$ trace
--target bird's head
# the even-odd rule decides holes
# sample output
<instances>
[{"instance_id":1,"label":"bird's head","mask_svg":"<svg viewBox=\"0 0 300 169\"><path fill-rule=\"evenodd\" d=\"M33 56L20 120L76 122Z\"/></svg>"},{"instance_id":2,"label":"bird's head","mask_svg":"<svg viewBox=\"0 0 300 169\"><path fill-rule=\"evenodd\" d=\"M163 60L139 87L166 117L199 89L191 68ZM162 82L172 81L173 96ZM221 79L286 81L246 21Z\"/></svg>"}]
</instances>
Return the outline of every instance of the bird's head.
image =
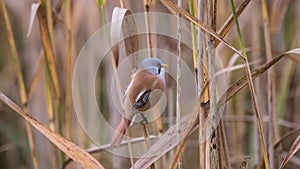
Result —
<instances>
[{"instance_id":1,"label":"bird's head","mask_svg":"<svg viewBox=\"0 0 300 169\"><path fill-rule=\"evenodd\" d=\"M167 66L167 65L163 63L160 59L154 58L148 58L144 59L142 63L143 67L149 71L153 74L159 75L160 74L162 69L165 69L163 68Z\"/></svg>"}]
</instances>

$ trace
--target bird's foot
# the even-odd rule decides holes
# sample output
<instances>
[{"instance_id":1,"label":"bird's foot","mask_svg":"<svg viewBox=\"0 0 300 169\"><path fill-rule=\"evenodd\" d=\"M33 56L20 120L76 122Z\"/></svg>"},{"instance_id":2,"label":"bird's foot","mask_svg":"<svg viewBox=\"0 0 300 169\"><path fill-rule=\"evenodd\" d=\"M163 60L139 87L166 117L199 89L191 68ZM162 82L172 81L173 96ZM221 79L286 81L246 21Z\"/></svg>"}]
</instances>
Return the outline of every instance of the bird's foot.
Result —
<instances>
[{"instance_id":1,"label":"bird's foot","mask_svg":"<svg viewBox=\"0 0 300 169\"><path fill-rule=\"evenodd\" d=\"M142 123L147 124L148 124L148 120L143 113L140 113L142 117L142 120L140 121L141 125Z\"/></svg>"}]
</instances>

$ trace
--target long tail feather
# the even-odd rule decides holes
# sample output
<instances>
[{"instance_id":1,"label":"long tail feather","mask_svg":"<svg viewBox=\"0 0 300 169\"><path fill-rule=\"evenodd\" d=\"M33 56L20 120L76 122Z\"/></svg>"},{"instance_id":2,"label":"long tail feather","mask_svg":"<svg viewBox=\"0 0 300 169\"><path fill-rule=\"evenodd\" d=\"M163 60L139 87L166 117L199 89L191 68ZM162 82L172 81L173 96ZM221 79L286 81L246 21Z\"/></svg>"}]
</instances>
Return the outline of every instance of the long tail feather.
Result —
<instances>
[{"instance_id":1,"label":"long tail feather","mask_svg":"<svg viewBox=\"0 0 300 169\"><path fill-rule=\"evenodd\" d=\"M111 142L111 146L119 146L121 142L126 131L130 124L130 120L129 120L124 117L122 117L122 118L118 124L115 130L115 132Z\"/></svg>"}]
</instances>

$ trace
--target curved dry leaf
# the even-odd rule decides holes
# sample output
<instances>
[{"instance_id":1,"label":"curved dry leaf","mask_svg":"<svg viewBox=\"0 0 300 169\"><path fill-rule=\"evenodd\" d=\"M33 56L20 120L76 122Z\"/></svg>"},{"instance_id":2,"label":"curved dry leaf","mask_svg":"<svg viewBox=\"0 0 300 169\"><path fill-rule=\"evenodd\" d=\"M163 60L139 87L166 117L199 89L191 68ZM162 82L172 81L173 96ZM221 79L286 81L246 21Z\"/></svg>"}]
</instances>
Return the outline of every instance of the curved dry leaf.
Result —
<instances>
[{"instance_id":1,"label":"curved dry leaf","mask_svg":"<svg viewBox=\"0 0 300 169\"><path fill-rule=\"evenodd\" d=\"M55 132L51 130L46 126L31 116L30 115L29 113L25 111L8 98L7 96L0 91L0 99L6 104L20 115L29 123L34 127L42 134L46 137L55 145L62 151L79 164L84 168L89 168L96 169L100 168L104 169L104 167L92 156L83 149L78 146L72 142L62 137L62 136Z\"/></svg>"},{"instance_id":2,"label":"curved dry leaf","mask_svg":"<svg viewBox=\"0 0 300 169\"><path fill-rule=\"evenodd\" d=\"M147 168L153 163L159 159L160 157L168 152L178 145L178 140L176 139L177 135L176 129L176 125L174 125L166 132L165 132L159 140L155 142L155 144L148 149L147 153L146 153L130 168L136 168L143 169ZM181 123L181 129L182 133L187 133L189 129L189 122L191 118L192 114L189 114L182 118ZM192 131L195 130L197 125L194 125Z\"/></svg>"},{"instance_id":3,"label":"curved dry leaf","mask_svg":"<svg viewBox=\"0 0 300 169\"><path fill-rule=\"evenodd\" d=\"M146 153L135 163L134 168L146 168L150 166L154 162L169 151L178 145L176 137L176 126L172 126L158 141L154 143ZM247 85L248 81L246 75L234 83L229 87L225 93L218 102L218 108L224 104L236 94L240 90ZM300 48L296 48L282 54L276 57L272 60L256 69L252 73L252 79L254 79L261 75L282 58L288 54L300 54ZM186 136L182 138L185 139L192 131L196 129L197 123L194 124L190 122L190 119L197 122L197 118L193 118L193 114L189 114L183 118L181 122L181 126L184 127L181 132ZM202 99L198 99L198 102L195 108L199 107L199 101ZM189 127L189 124L193 124L192 127Z\"/></svg>"},{"instance_id":4,"label":"curved dry leaf","mask_svg":"<svg viewBox=\"0 0 300 169\"><path fill-rule=\"evenodd\" d=\"M238 70L244 68L245 68L246 64L237 64L239 65L229 66L225 68L220 70L221 71L216 72L215 77L220 75L224 75L223 74L228 72L232 72L236 70ZM250 64L251 66L255 64L256 63L260 62L260 60L257 61L249 62L249 66Z\"/></svg>"},{"instance_id":5,"label":"curved dry leaf","mask_svg":"<svg viewBox=\"0 0 300 169\"><path fill-rule=\"evenodd\" d=\"M235 82L229 87L225 93L221 98L218 103L218 106L220 106L224 104L230 99L232 98L234 94L235 94L240 90L247 85L247 77L245 74L244 76ZM261 75L262 74L281 59L286 56L288 57L286 58L292 58L287 55L290 54L299 54L300 56L300 48L295 48L280 55L276 57L269 62L257 68L253 71L252 72L252 78L254 79Z\"/></svg>"},{"instance_id":6,"label":"curved dry leaf","mask_svg":"<svg viewBox=\"0 0 300 169\"><path fill-rule=\"evenodd\" d=\"M280 166L280 169L282 169L292 157L300 148L300 134L294 142L290 149L286 155L283 161Z\"/></svg>"},{"instance_id":7,"label":"curved dry leaf","mask_svg":"<svg viewBox=\"0 0 300 169\"><path fill-rule=\"evenodd\" d=\"M111 28L111 39L112 45L114 45L113 49L116 65L118 65L119 55L119 45L121 41L124 41L126 53L127 57L128 56L139 50L139 46L138 35L137 37L138 31L137 26L133 17L129 17L132 13L129 9L119 8L120 7L115 7L113 11L112 17ZM133 69L137 64L138 58L136 55L132 55L134 56L130 58L130 62ZM122 38L125 37L129 37L125 39Z\"/></svg>"},{"instance_id":8,"label":"curved dry leaf","mask_svg":"<svg viewBox=\"0 0 300 169\"><path fill-rule=\"evenodd\" d=\"M281 139L277 141L274 145L274 149L276 149L284 140L288 138L292 135L299 131L300 131L300 127L299 127L295 129L294 129L291 131L287 133L280 138Z\"/></svg>"}]
</instances>

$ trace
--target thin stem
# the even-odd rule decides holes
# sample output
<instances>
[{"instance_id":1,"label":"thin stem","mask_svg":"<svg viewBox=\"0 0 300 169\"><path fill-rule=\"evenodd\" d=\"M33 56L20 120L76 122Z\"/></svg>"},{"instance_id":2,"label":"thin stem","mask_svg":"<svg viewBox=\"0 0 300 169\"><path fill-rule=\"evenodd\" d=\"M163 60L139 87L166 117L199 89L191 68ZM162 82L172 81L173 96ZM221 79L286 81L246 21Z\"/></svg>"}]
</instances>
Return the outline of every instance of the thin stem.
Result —
<instances>
[{"instance_id":1,"label":"thin stem","mask_svg":"<svg viewBox=\"0 0 300 169\"><path fill-rule=\"evenodd\" d=\"M72 41L71 22L71 0L67 0L65 1L66 19L66 24L67 28L66 33L66 91L65 110L65 130L66 138L70 139L71 137L71 68L72 48Z\"/></svg>"},{"instance_id":2,"label":"thin stem","mask_svg":"<svg viewBox=\"0 0 300 169\"><path fill-rule=\"evenodd\" d=\"M275 90L274 75L273 70L271 67L267 73L267 88L268 88L267 92L268 100L268 114L270 119L268 125L269 132L268 133L268 143L269 141L268 149L269 161L270 169L274 169L274 149L273 144L274 124L274 120L276 112L275 111ZM266 49L267 61L270 61L272 58L271 36L270 31L270 26L268 13L267 4L266 0L262 0L262 9L264 25L264 31L265 43Z\"/></svg>"},{"instance_id":3,"label":"thin stem","mask_svg":"<svg viewBox=\"0 0 300 169\"><path fill-rule=\"evenodd\" d=\"M50 73L49 70L45 64L44 69L46 90L47 104L47 110L48 108L47 114L48 112L49 127L52 131L56 131L55 126L55 117L54 113L55 113L53 109L54 106L52 100L51 83ZM54 145L52 145L51 148L53 164L53 168L57 168L58 166L57 161L57 157L58 157L56 153L57 153L56 149Z\"/></svg>"},{"instance_id":4,"label":"thin stem","mask_svg":"<svg viewBox=\"0 0 300 169\"><path fill-rule=\"evenodd\" d=\"M19 91L21 99L22 106L24 106L25 114L29 114L28 102L27 97L24 80L18 56L17 48L16 47L10 21L8 15L7 10L3 1L4 0L0 0L0 8L1 12L3 15L6 31L8 37L8 41L10 53L12 58L14 62L17 75ZM30 149L32 156L33 167L36 169L39 169L39 167L36 149L33 132L32 127L29 123L26 122L26 130Z\"/></svg>"},{"instance_id":5,"label":"thin stem","mask_svg":"<svg viewBox=\"0 0 300 169\"><path fill-rule=\"evenodd\" d=\"M238 35L239 40L241 49L242 49L242 53L244 60L244 61L246 64L245 70L246 72L249 87L252 101L256 116L257 123L260 141L263 153L265 165L266 169L269 169L269 162L266 148L265 141L262 128L260 114L257 104L257 101L256 96L254 90L254 86L253 84L251 72L247 56L242 38L238 21L233 0L231 0L231 6L235 21Z\"/></svg>"},{"instance_id":6,"label":"thin stem","mask_svg":"<svg viewBox=\"0 0 300 169\"><path fill-rule=\"evenodd\" d=\"M193 23L191 23L191 28L192 40L193 56L194 65L194 69L197 70L197 64L198 66L197 61L198 54L197 47L197 32L196 25ZM196 0L189 0L189 6L190 12L193 16L197 17L197 11L195 10L196 4L193 2Z\"/></svg>"},{"instance_id":7,"label":"thin stem","mask_svg":"<svg viewBox=\"0 0 300 169\"><path fill-rule=\"evenodd\" d=\"M206 149L206 168L210 168L214 169L219 168L218 163L219 165L219 158L218 160L217 150L210 148L215 144L217 144L217 136L215 128L216 128L216 124L218 119L217 110L216 84L215 75L215 63L216 57L215 52L214 37L210 36L206 36L206 40L208 59L208 76L210 80L209 88L210 102L210 110L207 118L206 121L209 125L206 126L209 128L206 128L207 132L206 138L210 138L211 142L207 142ZM208 19L207 21L209 26L214 30L216 29L216 1L214 0L209 0L208 3Z\"/></svg>"},{"instance_id":8,"label":"thin stem","mask_svg":"<svg viewBox=\"0 0 300 169\"><path fill-rule=\"evenodd\" d=\"M197 70L197 76L198 86L197 84L198 90L198 95L200 95L203 89L204 83L204 77L205 79L203 72L204 69L203 58L204 47L203 46L204 38L202 30L198 26L198 35L197 39L198 43ZM206 156L205 158L206 147L206 143L201 141L204 140L205 140L203 134L202 129L204 128L205 120L205 115L203 107L201 107L198 115L199 117L199 139L198 137L199 143L199 163L200 169L205 169L205 162ZM204 0L199 0L198 3L198 19L203 22L204 18Z\"/></svg>"},{"instance_id":9,"label":"thin stem","mask_svg":"<svg viewBox=\"0 0 300 169\"><path fill-rule=\"evenodd\" d=\"M55 53L53 48L51 44L51 40L49 35L49 31L47 26L45 8L45 4L42 2L40 2L41 4L37 12L38 19L40 24L40 27L41 37L45 53L48 65L50 70L51 80L53 84L55 92L55 95L57 99L60 99L60 94L61 96L60 90L58 77L56 68L55 57Z\"/></svg>"},{"instance_id":10,"label":"thin stem","mask_svg":"<svg viewBox=\"0 0 300 169\"><path fill-rule=\"evenodd\" d=\"M123 113L124 113L125 109L124 110L124 105L122 95L122 93L120 81L117 70L118 59L118 56L115 56L113 52L111 51L109 51L112 65L113 73L115 75L116 85L119 101L120 102ZM110 33L107 26L106 26L107 24L105 12L103 6L100 7L100 8L103 24L104 25L105 25L106 36L109 44L111 47L112 43L111 40ZM131 163L133 163L132 146L131 147L130 137L128 140L128 146L130 159ZM132 68L132 72L134 71L134 67L130 67ZM129 134L129 131L125 131L128 132Z\"/></svg>"},{"instance_id":11,"label":"thin stem","mask_svg":"<svg viewBox=\"0 0 300 169\"><path fill-rule=\"evenodd\" d=\"M55 45L54 41L55 43L54 34L53 20L52 11L52 7L51 0L43 0L46 1L45 4L46 8L47 24L49 32L50 42L51 40L51 45L54 51L55 51Z\"/></svg>"},{"instance_id":12,"label":"thin stem","mask_svg":"<svg viewBox=\"0 0 300 169\"><path fill-rule=\"evenodd\" d=\"M178 14L177 17L178 21L177 22L177 40L178 38L177 45L177 77L176 81L177 83L176 94L177 92L176 101L176 126L177 136L177 140L180 144L181 140L181 101L181 84L180 86L181 80L181 21L180 14ZM179 168L182 168L181 157L178 160ZM178 7L181 8L182 8L182 1L180 0L178 0ZM178 148L179 150L179 147Z\"/></svg>"},{"instance_id":13,"label":"thin stem","mask_svg":"<svg viewBox=\"0 0 300 169\"><path fill-rule=\"evenodd\" d=\"M253 48L259 48L260 46L259 42L260 42L259 28L258 21L258 17L260 17L257 12L254 12L254 13L251 20L251 28L253 33L251 43ZM261 154L259 148L259 139L256 121L254 121L253 139L254 155L254 166L258 166L259 163L261 158ZM262 87L261 84L261 79L258 78L254 83L256 90L257 88L258 94L257 92L258 100L259 102L260 100L260 105L257 106L260 106L262 109L263 112L265 107L263 100L265 100ZM258 60L260 59L260 55L259 57L260 52L258 51L253 51L253 53L252 55L254 60ZM256 9L258 8L258 1L254 1L256 2L253 2L253 8ZM255 67L259 67L259 63L255 63L254 65ZM255 114L253 114L254 119L255 118Z\"/></svg>"},{"instance_id":14,"label":"thin stem","mask_svg":"<svg viewBox=\"0 0 300 169\"><path fill-rule=\"evenodd\" d=\"M119 3L120 1L120 7L122 8L126 7L125 6L124 0L120 0Z\"/></svg>"},{"instance_id":15,"label":"thin stem","mask_svg":"<svg viewBox=\"0 0 300 169\"><path fill-rule=\"evenodd\" d=\"M150 10L150 8L151 0L144 0L144 10L146 11L145 14L145 18L146 30L147 34L145 35L147 35L146 40L147 38L148 53L149 57L153 57L152 44L152 40L150 32L151 31L150 29L149 18L149 14L148 14Z\"/></svg>"},{"instance_id":16,"label":"thin stem","mask_svg":"<svg viewBox=\"0 0 300 169\"><path fill-rule=\"evenodd\" d=\"M144 123L141 124L143 131L145 140L147 151L151 146L149 136L149 132L146 124ZM155 166L153 162L150 166L150 169L155 169Z\"/></svg>"}]
</instances>

